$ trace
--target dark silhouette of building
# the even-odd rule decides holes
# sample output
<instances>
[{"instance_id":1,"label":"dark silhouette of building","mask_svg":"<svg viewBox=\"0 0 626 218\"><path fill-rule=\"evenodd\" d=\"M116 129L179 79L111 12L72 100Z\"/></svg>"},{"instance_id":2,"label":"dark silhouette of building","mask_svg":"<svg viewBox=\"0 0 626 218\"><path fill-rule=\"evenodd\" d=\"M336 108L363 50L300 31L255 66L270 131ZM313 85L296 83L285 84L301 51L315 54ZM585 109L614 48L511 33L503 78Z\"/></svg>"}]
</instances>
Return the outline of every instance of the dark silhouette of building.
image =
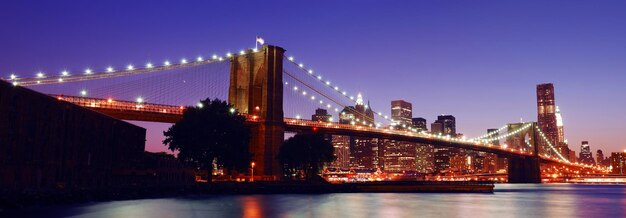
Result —
<instances>
[{"instance_id":1,"label":"dark silhouette of building","mask_svg":"<svg viewBox=\"0 0 626 218\"><path fill-rule=\"evenodd\" d=\"M393 100L395 101L391 101L391 117L393 121L396 125L397 126L401 128L405 128L411 126L412 124L412 104L403 100Z\"/></svg>"},{"instance_id":2,"label":"dark silhouette of building","mask_svg":"<svg viewBox=\"0 0 626 218\"><path fill-rule=\"evenodd\" d=\"M419 117L417 118L412 118L412 123L413 127L419 129L419 130L428 131L427 124L427 120L424 118Z\"/></svg>"},{"instance_id":3,"label":"dark silhouette of building","mask_svg":"<svg viewBox=\"0 0 626 218\"><path fill-rule=\"evenodd\" d=\"M604 165L606 158L605 158L602 150L600 149L598 149L596 155L596 160L597 158L596 163L599 165L604 166Z\"/></svg>"},{"instance_id":4,"label":"dark silhouette of building","mask_svg":"<svg viewBox=\"0 0 626 218\"><path fill-rule=\"evenodd\" d=\"M0 80L0 184L5 189L17 191L22 190L81 189L102 188L118 185L118 181L114 173L120 169L131 167L141 162L145 143L145 129L134 125L55 98L23 87L15 86Z\"/></svg>"},{"instance_id":5,"label":"dark silhouette of building","mask_svg":"<svg viewBox=\"0 0 626 218\"><path fill-rule=\"evenodd\" d=\"M595 164L595 162L592 155L591 149L589 145L588 141L582 141L580 154L579 155L579 161L583 163L590 164Z\"/></svg>"},{"instance_id":6,"label":"dark silhouette of building","mask_svg":"<svg viewBox=\"0 0 626 218\"><path fill-rule=\"evenodd\" d=\"M314 121L318 121L327 122L332 121L332 115L328 114L327 110L325 109L319 108L315 110L315 114L313 115L312 116L311 120Z\"/></svg>"},{"instance_id":7,"label":"dark silhouette of building","mask_svg":"<svg viewBox=\"0 0 626 218\"><path fill-rule=\"evenodd\" d=\"M555 102L554 87L552 83L546 83L537 85L537 100L538 122L538 126L546 136L549 142L556 146L558 145L558 130L556 116L556 109ZM548 148L548 146L543 140L539 140L538 139L541 151L552 154L552 150Z\"/></svg>"}]
</instances>

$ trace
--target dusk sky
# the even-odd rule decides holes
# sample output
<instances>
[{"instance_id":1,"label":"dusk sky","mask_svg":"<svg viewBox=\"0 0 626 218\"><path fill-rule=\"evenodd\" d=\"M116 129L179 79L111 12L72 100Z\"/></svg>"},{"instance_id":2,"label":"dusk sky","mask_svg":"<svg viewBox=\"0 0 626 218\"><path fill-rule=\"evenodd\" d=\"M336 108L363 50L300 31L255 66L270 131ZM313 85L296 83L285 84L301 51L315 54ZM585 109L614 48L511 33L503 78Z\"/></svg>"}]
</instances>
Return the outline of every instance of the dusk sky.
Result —
<instances>
[{"instance_id":1,"label":"dusk sky","mask_svg":"<svg viewBox=\"0 0 626 218\"><path fill-rule=\"evenodd\" d=\"M589 141L592 150L619 151L626 149L626 37L626 1L492 1L328 1L287 1L275 2L217 1L43 1L5 0L0 6L0 78L14 73L22 77L33 77L38 70L54 74L64 69L79 71L88 67L101 70L109 65L122 66L132 63L223 53L253 47L255 36L262 36L268 43L283 47L290 54L351 92L362 92L375 109L389 113L391 100L403 99L413 103L413 117L425 117L430 124L439 114L451 114L457 118L457 131L471 137L484 134L487 128L497 128L509 122L537 121L535 87L539 83L555 83L556 102L563 112L566 137L578 155L581 141ZM148 129L147 151L164 151L161 132L168 125L139 123Z\"/></svg>"}]
</instances>

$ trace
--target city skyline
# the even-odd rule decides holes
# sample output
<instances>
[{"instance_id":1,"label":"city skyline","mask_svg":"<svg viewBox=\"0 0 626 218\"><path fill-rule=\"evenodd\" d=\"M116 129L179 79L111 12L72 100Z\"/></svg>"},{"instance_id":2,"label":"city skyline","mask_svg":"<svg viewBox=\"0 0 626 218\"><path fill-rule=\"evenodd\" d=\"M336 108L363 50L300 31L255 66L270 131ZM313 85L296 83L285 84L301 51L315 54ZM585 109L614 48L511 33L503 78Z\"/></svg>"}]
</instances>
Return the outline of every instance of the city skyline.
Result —
<instances>
[{"instance_id":1,"label":"city skyline","mask_svg":"<svg viewBox=\"0 0 626 218\"><path fill-rule=\"evenodd\" d=\"M601 149L608 153L625 150L626 137L619 133L626 118L622 109L626 103L619 100L626 91L621 85L626 79L623 73L626 64L621 60L626 51L626 34L619 27L624 25L623 2L614 5L539 3L520 3L517 7L506 5L419 3L402 10L399 5L375 3L354 6L347 3L338 3L339 7L328 9L316 4L302 5L308 9L300 12L286 11L292 15L303 12L302 19L295 15L290 22L278 21L268 26L260 25L279 16L261 10L266 7L279 7L277 3L257 6L234 3L223 6L200 4L196 6L133 2L125 10L115 7L116 2L105 2L89 5L81 3L43 3L35 5L12 2L0 10L10 18L0 22L12 30L11 34L1 34L0 44L5 50L1 54L0 77L6 77L13 72L21 76L31 76L40 70L56 74L65 68L77 71L85 67L102 68L111 64L122 66L127 64L195 56L251 47L255 36L260 35L269 43L282 45L298 58L354 93L362 92L376 110L386 111L391 100L404 99L413 104L413 117L425 117L430 123L439 114L453 114L457 119L457 129L469 137L483 135L487 129L518 121L536 121L535 84L551 82L555 85L556 104L562 112L566 138L573 150L582 141L589 141L592 150ZM166 149L159 144L165 124L141 124L149 127L147 150ZM176 8L173 13L179 16L184 10L189 23L172 22L162 11L170 11L170 7ZM248 15L263 17L253 22L225 11L235 7ZM381 6L405 12L392 14L377 9ZM488 9L479 13L461 9L483 7ZM502 28L503 32L484 32L494 25ZM136 8L154 9L139 11L143 16L130 16ZM180 33L176 34L156 27L169 26ZM226 25L215 21L229 18L234 21ZM548 9L562 6L567 8L553 13ZM364 22L353 26L351 16ZM99 16L118 18L103 21ZM577 25L561 21L576 20ZM55 34L37 34L54 30ZM30 16L26 23L22 23L24 16ZM535 9L538 4L546 9ZM383 31L370 31L377 27ZM228 30L222 32L205 29ZM389 36L397 40L385 40Z\"/></svg>"}]
</instances>

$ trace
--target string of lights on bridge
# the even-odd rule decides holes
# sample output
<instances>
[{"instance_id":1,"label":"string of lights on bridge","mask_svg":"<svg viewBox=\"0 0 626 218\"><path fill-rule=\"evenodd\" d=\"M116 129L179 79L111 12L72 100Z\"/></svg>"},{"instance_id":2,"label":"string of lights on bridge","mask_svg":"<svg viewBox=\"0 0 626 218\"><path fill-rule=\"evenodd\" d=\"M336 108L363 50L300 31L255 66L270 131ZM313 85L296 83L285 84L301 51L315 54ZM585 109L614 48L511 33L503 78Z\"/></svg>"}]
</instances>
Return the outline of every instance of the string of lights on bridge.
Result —
<instances>
[{"instance_id":1,"label":"string of lights on bridge","mask_svg":"<svg viewBox=\"0 0 626 218\"><path fill-rule=\"evenodd\" d=\"M242 50L237 54L229 52L222 56L214 54L208 58L206 58L199 56L195 59L191 60L183 58L177 63L166 60L160 65L155 64L151 62L147 62L143 67L137 67L136 65L130 64L119 70L111 66L106 67L104 70L100 71L93 70L92 68L86 68L82 74L73 74L66 70L61 71L58 76L48 76L42 71L37 72L34 77L20 77L14 73L10 73L8 80L15 86L25 86L45 84L51 84L68 82L100 79L154 72L177 69L225 61L226 60L236 55L245 55L248 51L255 53L259 51L256 47L248 50Z\"/></svg>"},{"instance_id":2,"label":"string of lights on bridge","mask_svg":"<svg viewBox=\"0 0 626 218\"><path fill-rule=\"evenodd\" d=\"M526 124L525 124L521 127L504 135L501 135L497 137L493 137L484 139L479 139L479 141L481 141L485 143L493 142L494 141L498 141L502 139L507 138L509 137L517 134L524 130L525 130L532 126L532 123L528 123Z\"/></svg>"},{"instance_id":3,"label":"string of lights on bridge","mask_svg":"<svg viewBox=\"0 0 626 218\"><path fill-rule=\"evenodd\" d=\"M297 66L302 70L308 75L315 79L324 85L335 91L349 100L354 103L357 102L353 95L349 94L346 90L340 90L339 86L334 84L329 80L323 80L323 76L318 73L314 73L313 68L308 68L301 62L298 64L293 56L289 56L287 59L288 61ZM372 108L368 108L375 114L395 125L397 122L389 116L380 112L375 112ZM379 122L375 125L381 125ZM366 109L369 105L365 105ZM412 130L412 127L407 127Z\"/></svg>"},{"instance_id":4,"label":"string of lights on bridge","mask_svg":"<svg viewBox=\"0 0 626 218\"><path fill-rule=\"evenodd\" d=\"M536 128L540 136L548 145L559 157L561 159L565 162L569 163L571 162L560 153L555 147L547 138L541 129L537 125Z\"/></svg>"},{"instance_id":5,"label":"string of lights on bridge","mask_svg":"<svg viewBox=\"0 0 626 218\"><path fill-rule=\"evenodd\" d=\"M509 126L505 125L495 131L490 132L479 137L473 138L469 140L478 140L491 137L492 136L496 134L497 134L502 131L508 127Z\"/></svg>"},{"instance_id":6,"label":"string of lights on bridge","mask_svg":"<svg viewBox=\"0 0 626 218\"><path fill-rule=\"evenodd\" d=\"M115 69L112 65L101 71L97 71L87 67L82 74L73 74L66 70L61 71L58 76L48 76L43 72L37 72L34 77L20 77L14 73L10 74L8 80L15 86L25 86L43 84L50 84L108 78L154 72L183 68L224 61L236 55L246 55L246 50L242 50L236 54L229 52L222 56L215 54L206 59L200 56L193 60L183 59L176 63L166 60L162 64L158 65L148 61L143 67L138 67L132 64L126 66L120 70ZM493 138L490 137L502 131L507 127L504 126L495 131L473 139L457 138L433 134L410 127L407 132L411 132L430 137L462 142L473 143L479 145L506 138L516 134L532 126L531 124L527 124L520 128L504 135ZM345 90L340 90L339 86L335 85L329 80L323 80L322 74L315 74L311 68L305 67L303 63L296 63L294 57L290 56L287 60L302 69L305 73L346 98L356 104L356 99ZM567 163L572 163L563 156L547 138L543 132L537 126L537 129L541 137L548 145L561 159ZM301 91L302 96L307 97L313 101L317 101L321 105L332 109L332 105L322 100L317 96L309 94L305 91ZM369 108L377 115L388 121L392 124L389 129L393 130L393 126L397 122L386 114L380 112L376 112ZM381 123L369 124L363 121L363 124L377 128L381 127ZM141 96L136 99L137 104L142 104L146 102ZM87 90L81 90L80 95L84 97L88 94ZM351 124L354 125L361 122L352 118ZM256 48L247 50L254 53L259 51ZM299 91L297 86L293 86L293 91ZM196 106L200 108L204 106L199 102ZM339 108L334 107L335 112L339 112ZM298 114L296 119L300 119ZM583 164L576 163L578 166ZM339 106L345 107L339 103ZM366 109L369 106L365 105Z\"/></svg>"}]
</instances>

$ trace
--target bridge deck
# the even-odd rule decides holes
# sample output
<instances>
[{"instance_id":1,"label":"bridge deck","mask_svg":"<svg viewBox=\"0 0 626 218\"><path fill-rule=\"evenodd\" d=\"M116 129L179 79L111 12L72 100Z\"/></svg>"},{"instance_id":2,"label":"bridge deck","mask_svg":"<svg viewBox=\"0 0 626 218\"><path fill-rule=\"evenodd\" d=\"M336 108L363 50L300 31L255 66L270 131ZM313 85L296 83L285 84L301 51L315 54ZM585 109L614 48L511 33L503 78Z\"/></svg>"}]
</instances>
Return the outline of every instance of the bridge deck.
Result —
<instances>
[{"instance_id":1,"label":"bridge deck","mask_svg":"<svg viewBox=\"0 0 626 218\"><path fill-rule=\"evenodd\" d=\"M387 139L419 143L442 147L456 147L471 150L488 152L508 157L534 157L534 153L510 148L504 148L500 146L473 141L450 137L439 136L426 133L420 133L404 130L394 130L386 128L381 128L347 124L342 124L334 122L325 122L288 118L284 118L285 126L285 130L289 131L304 132L317 132L329 134L345 135ZM181 119L184 111L186 107L178 106L134 102L130 101L69 96L55 96L57 99L73 103L102 113L119 119L156 122L174 123ZM539 155L542 162L554 163L576 167L586 167L585 165L574 163L567 163L555 158ZM255 116L247 115L249 123L254 123L263 122Z\"/></svg>"}]
</instances>

